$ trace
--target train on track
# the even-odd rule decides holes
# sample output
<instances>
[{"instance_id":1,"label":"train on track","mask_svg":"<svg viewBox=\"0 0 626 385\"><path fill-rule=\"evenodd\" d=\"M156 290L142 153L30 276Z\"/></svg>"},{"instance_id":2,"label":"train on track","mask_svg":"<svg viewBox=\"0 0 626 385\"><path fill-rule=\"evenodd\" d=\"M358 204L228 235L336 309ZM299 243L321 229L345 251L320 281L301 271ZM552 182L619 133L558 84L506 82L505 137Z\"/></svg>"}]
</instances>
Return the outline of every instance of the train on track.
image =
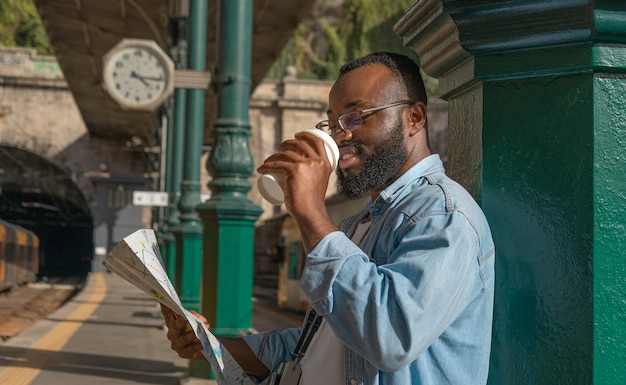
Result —
<instances>
[{"instance_id":1,"label":"train on track","mask_svg":"<svg viewBox=\"0 0 626 385\"><path fill-rule=\"evenodd\" d=\"M31 231L24 228L0 219L0 291L6 290L13 287L36 281L39 272L40 252L40 241L37 235Z\"/></svg>"}]
</instances>

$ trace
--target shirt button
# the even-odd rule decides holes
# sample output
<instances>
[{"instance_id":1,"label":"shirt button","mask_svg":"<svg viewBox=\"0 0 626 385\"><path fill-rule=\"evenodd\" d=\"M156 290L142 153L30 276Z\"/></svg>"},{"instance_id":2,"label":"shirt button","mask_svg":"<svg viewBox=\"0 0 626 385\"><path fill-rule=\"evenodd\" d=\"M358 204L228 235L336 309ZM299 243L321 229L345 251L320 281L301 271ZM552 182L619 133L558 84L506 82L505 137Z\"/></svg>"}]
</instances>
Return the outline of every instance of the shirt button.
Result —
<instances>
[{"instance_id":1,"label":"shirt button","mask_svg":"<svg viewBox=\"0 0 626 385\"><path fill-rule=\"evenodd\" d=\"M350 385L357 385L357 380L355 379L351 379L350 383L352 384Z\"/></svg>"}]
</instances>

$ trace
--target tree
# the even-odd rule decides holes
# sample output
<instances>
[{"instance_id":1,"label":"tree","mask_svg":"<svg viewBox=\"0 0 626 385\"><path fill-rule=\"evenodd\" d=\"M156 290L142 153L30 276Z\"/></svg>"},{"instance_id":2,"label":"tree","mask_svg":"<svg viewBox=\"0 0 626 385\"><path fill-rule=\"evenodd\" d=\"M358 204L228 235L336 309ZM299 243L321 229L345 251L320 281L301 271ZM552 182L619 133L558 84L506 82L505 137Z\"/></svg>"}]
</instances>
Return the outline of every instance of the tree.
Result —
<instances>
[{"instance_id":1,"label":"tree","mask_svg":"<svg viewBox=\"0 0 626 385\"><path fill-rule=\"evenodd\" d=\"M31 47L36 49L39 54L53 54L53 50L50 44L34 3L30 0L0 0L0 45L5 46L12 46Z\"/></svg>"},{"instance_id":2,"label":"tree","mask_svg":"<svg viewBox=\"0 0 626 385\"><path fill-rule=\"evenodd\" d=\"M401 39L393 32L393 27L414 0L389 1L385 0L317 0L308 15L299 26L283 51L268 73L267 77L277 79L285 76L287 66L294 66L300 79L313 79L332 80L337 77L341 65L345 62L375 51L390 51L404 54L418 60L415 52L403 46ZM437 89L437 81L422 73L429 95L435 94Z\"/></svg>"},{"instance_id":3,"label":"tree","mask_svg":"<svg viewBox=\"0 0 626 385\"><path fill-rule=\"evenodd\" d=\"M317 0L308 15L297 27L294 34L269 72L268 77L278 79L285 75L287 66L292 66L296 68L300 79L333 79L337 74L340 63L345 62L345 33L342 27L342 21L345 17L345 11L342 1L327 1Z\"/></svg>"}]
</instances>

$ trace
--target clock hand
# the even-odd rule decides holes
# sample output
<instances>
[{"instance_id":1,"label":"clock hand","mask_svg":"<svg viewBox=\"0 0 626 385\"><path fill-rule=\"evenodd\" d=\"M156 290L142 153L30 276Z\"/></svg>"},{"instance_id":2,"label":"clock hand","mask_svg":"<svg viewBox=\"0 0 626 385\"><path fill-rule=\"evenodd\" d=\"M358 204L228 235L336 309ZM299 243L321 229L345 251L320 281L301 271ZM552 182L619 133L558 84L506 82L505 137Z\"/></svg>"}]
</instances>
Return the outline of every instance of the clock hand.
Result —
<instances>
[{"instance_id":1,"label":"clock hand","mask_svg":"<svg viewBox=\"0 0 626 385\"><path fill-rule=\"evenodd\" d=\"M141 78L153 81L162 81L165 79L161 76L157 77L144 76Z\"/></svg>"},{"instance_id":2,"label":"clock hand","mask_svg":"<svg viewBox=\"0 0 626 385\"><path fill-rule=\"evenodd\" d=\"M146 81L146 80L157 81L162 81L164 80L162 76L156 77L144 76L140 75L133 71L131 71L131 77L137 78L141 80L145 85L148 85Z\"/></svg>"},{"instance_id":3,"label":"clock hand","mask_svg":"<svg viewBox=\"0 0 626 385\"><path fill-rule=\"evenodd\" d=\"M147 82L143 76L138 75L135 71L131 71L130 77L133 78L135 78L142 82L144 85L149 87L149 83Z\"/></svg>"}]
</instances>

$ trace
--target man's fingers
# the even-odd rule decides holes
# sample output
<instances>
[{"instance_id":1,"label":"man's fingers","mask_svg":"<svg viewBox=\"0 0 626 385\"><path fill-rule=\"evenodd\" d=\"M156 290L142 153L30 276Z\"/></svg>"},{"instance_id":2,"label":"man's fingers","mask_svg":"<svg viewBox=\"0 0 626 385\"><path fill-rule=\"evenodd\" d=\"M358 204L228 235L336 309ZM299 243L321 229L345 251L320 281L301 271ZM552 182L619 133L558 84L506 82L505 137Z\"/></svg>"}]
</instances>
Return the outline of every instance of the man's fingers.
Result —
<instances>
[{"instance_id":1,"label":"man's fingers","mask_svg":"<svg viewBox=\"0 0 626 385\"><path fill-rule=\"evenodd\" d=\"M204 324L206 328L210 330L210 325L207 319L203 316L195 311L191 310L189 311L194 315Z\"/></svg>"},{"instance_id":2,"label":"man's fingers","mask_svg":"<svg viewBox=\"0 0 626 385\"><path fill-rule=\"evenodd\" d=\"M185 317L181 316L165 306L161 305L161 308L167 328L167 337L171 344L171 348L182 358L191 359L204 359L204 355L202 354L203 348L201 343L195 334L192 327ZM205 318L196 313L203 322L207 322Z\"/></svg>"},{"instance_id":3,"label":"man's fingers","mask_svg":"<svg viewBox=\"0 0 626 385\"><path fill-rule=\"evenodd\" d=\"M186 332L181 334L180 334L175 338L170 338L170 334L168 332L168 338L171 343L171 348L178 353L181 358L199 358L201 355L202 347L200 342L197 338L193 332Z\"/></svg>"}]
</instances>

